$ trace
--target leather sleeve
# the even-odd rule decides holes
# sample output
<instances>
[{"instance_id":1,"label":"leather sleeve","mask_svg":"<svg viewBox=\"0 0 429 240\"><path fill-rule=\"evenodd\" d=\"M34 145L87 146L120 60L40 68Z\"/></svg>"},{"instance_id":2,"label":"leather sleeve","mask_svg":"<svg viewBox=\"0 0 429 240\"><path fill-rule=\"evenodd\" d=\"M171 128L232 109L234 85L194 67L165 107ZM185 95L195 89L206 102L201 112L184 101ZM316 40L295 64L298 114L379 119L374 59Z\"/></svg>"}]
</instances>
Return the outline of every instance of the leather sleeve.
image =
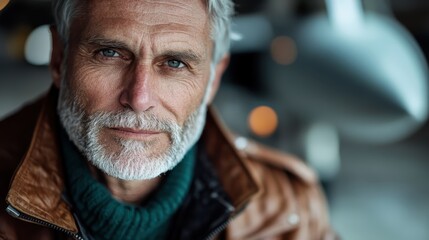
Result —
<instances>
[{"instance_id":1,"label":"leather sleeve","mask_svg":"<svg viewBox=\"0 0 429 240\"><path fill-rule=\"evenodd\" d=\"M247 142L246 147L242 148L242 153L248 160L246 165L259 186L260 191L252 200L245 210L232 221L230 226L227 231L228 239L267 239L302 240L323 240L338 239L330 227L327 207L324 195L319 185L315 173L310 169L301 161L294 157L252 142Z\"/></svg>"}]
</instances>

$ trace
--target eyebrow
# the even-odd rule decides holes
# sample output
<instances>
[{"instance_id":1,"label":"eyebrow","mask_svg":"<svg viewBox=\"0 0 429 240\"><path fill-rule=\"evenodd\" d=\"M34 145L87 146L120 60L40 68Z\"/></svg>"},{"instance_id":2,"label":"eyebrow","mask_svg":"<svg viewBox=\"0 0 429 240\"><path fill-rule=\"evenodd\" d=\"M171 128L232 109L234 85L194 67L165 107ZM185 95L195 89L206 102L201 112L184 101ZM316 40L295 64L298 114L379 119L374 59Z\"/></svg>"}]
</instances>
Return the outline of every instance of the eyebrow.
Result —
<instances>
[{"instance_id":1,"label":"eyebrow","mask_svg":"<svg viewBox=\"0 0 429 240\"><path fill-rule=\"evenodd\" d=\"M160 55L165 56L166 56L180 60L183 60L188 62L192 62L196 64L198 64L203 61L202 60L203 58L202 57L191 50L178 51L174 50L167 50Z\"/></svg>"},{"instance_id":2,"label":"eyebrow","mask_svg":"<svg viewBox=\"0 0 429 240\"><path fill-rule=\"evenodd\" d=\"M86 40L87 43L92 45L96 45L114 48L123 49L127 49L129 48L128 45L120 41L107 39L97 36L93 36L95 37L91 37Z\"/></svg>"}]
</instances>

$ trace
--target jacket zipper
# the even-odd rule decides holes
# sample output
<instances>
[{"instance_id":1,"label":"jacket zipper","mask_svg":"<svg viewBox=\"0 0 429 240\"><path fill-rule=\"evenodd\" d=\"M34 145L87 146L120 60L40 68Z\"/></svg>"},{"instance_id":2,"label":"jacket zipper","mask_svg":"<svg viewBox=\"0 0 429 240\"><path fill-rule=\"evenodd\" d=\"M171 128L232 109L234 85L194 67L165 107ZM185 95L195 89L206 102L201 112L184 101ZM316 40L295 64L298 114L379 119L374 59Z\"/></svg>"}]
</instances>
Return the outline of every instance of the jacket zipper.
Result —
<instances>
[{"instance_id":1,"label":"jacket zipper","mask_svg":"<svg viewBox=\"0 0 429 240\"><path fill-rule=\"evenodd\" d=\"M236 215L235 213L234 215L229 217L226 221L214 229L209 233L205 239L206 240L211 240L213 239L224 230L226 229L226 228ZM215 199L226 208L229 213L228 214L232 213L235 209L232 205L219 196L217 192L213 192L211 195L211 197Z\"/></svg>"},{"instance_id":2,"label":"jacket zipper","mask_svg":"<svg viewBox=\"0 0 429 240\"><path fill-rule=\"evenodd\" d=\"M233 217L231 217L221 225L216 228L209 234L207 236L205 239L206 240L212 240L219 234L224 230L225 230L229 223L232 221Z\"/></svg>"},{"instance_id":3,"label":"jacket zipper","mask_svg":"<svg viewBox=\"0 0 429 240\"><path fill-rule=\"evenodd\" d=\"M7 213L16 218L24 220L38 224L55 230L66 234L71 237L72 237L76 240L85 240L84 238L77 233L74 233L70 231L55 225L39 219L33 217L21 212L9 204L6 209Z\"/></svg>"}]
</instances>

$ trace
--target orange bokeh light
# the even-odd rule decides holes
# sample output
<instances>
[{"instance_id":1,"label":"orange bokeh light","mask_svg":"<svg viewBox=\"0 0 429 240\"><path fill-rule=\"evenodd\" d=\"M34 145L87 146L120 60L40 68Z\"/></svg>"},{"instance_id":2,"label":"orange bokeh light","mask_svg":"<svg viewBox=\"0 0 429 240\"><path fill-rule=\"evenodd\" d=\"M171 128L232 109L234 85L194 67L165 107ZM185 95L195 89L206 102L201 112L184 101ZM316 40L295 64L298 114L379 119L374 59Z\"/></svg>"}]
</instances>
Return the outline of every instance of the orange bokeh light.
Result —
<instances>
[{"instance_id":1,"label":"orange bokeh light","mask_svg":"<svg viewBox=\"0 0 429 240\"><path fill-rule=\"evenodd\" d=\"M259 106L252 110L249 116L248 120L249 126L252 132L257 135L262 137L266 137L274 133L274 132L277 128L278 122L278 118L276 112L271 108L267 106Z\"/></svg>"},{"instance_id":2,"label":"orange bokeh light","mask_svg":"<svg viewBox=\"0 0 429 240\"><path fill-rule=\"evenodd\" d=\"M9 0L0 0L0 11L4 9L9 2Z\"/></svg>"}]
</instances>

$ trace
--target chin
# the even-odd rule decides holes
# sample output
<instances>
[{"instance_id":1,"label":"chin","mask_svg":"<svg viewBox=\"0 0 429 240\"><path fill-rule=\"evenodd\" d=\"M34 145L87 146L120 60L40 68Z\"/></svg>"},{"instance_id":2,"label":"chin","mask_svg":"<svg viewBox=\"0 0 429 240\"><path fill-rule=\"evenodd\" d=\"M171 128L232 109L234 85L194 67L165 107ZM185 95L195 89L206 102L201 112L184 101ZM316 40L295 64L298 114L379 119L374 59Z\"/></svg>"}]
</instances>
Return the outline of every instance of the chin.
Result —
<instances>
[{"instance_id":1,"label":"chin","mask_svg":"<svg viewBox=\"0 0 429 240\"><path fill-rule=\"evenodd\" d=\"M119 152L112 152L102 147L98 148L89 147L87 150L92 149L93 151L86 152L87 157L93 165L94 165L106 174L113 177L124 180L146 180L155 178L173 168L179 163L182 158L181 153L179 157L171 146L167 148L167 150L159 152L153 152L152 149L159 149L159 146L147 146L147 144L136 141L129 141L121 142L122 147Z\"/></svg>"}]
</instances>

